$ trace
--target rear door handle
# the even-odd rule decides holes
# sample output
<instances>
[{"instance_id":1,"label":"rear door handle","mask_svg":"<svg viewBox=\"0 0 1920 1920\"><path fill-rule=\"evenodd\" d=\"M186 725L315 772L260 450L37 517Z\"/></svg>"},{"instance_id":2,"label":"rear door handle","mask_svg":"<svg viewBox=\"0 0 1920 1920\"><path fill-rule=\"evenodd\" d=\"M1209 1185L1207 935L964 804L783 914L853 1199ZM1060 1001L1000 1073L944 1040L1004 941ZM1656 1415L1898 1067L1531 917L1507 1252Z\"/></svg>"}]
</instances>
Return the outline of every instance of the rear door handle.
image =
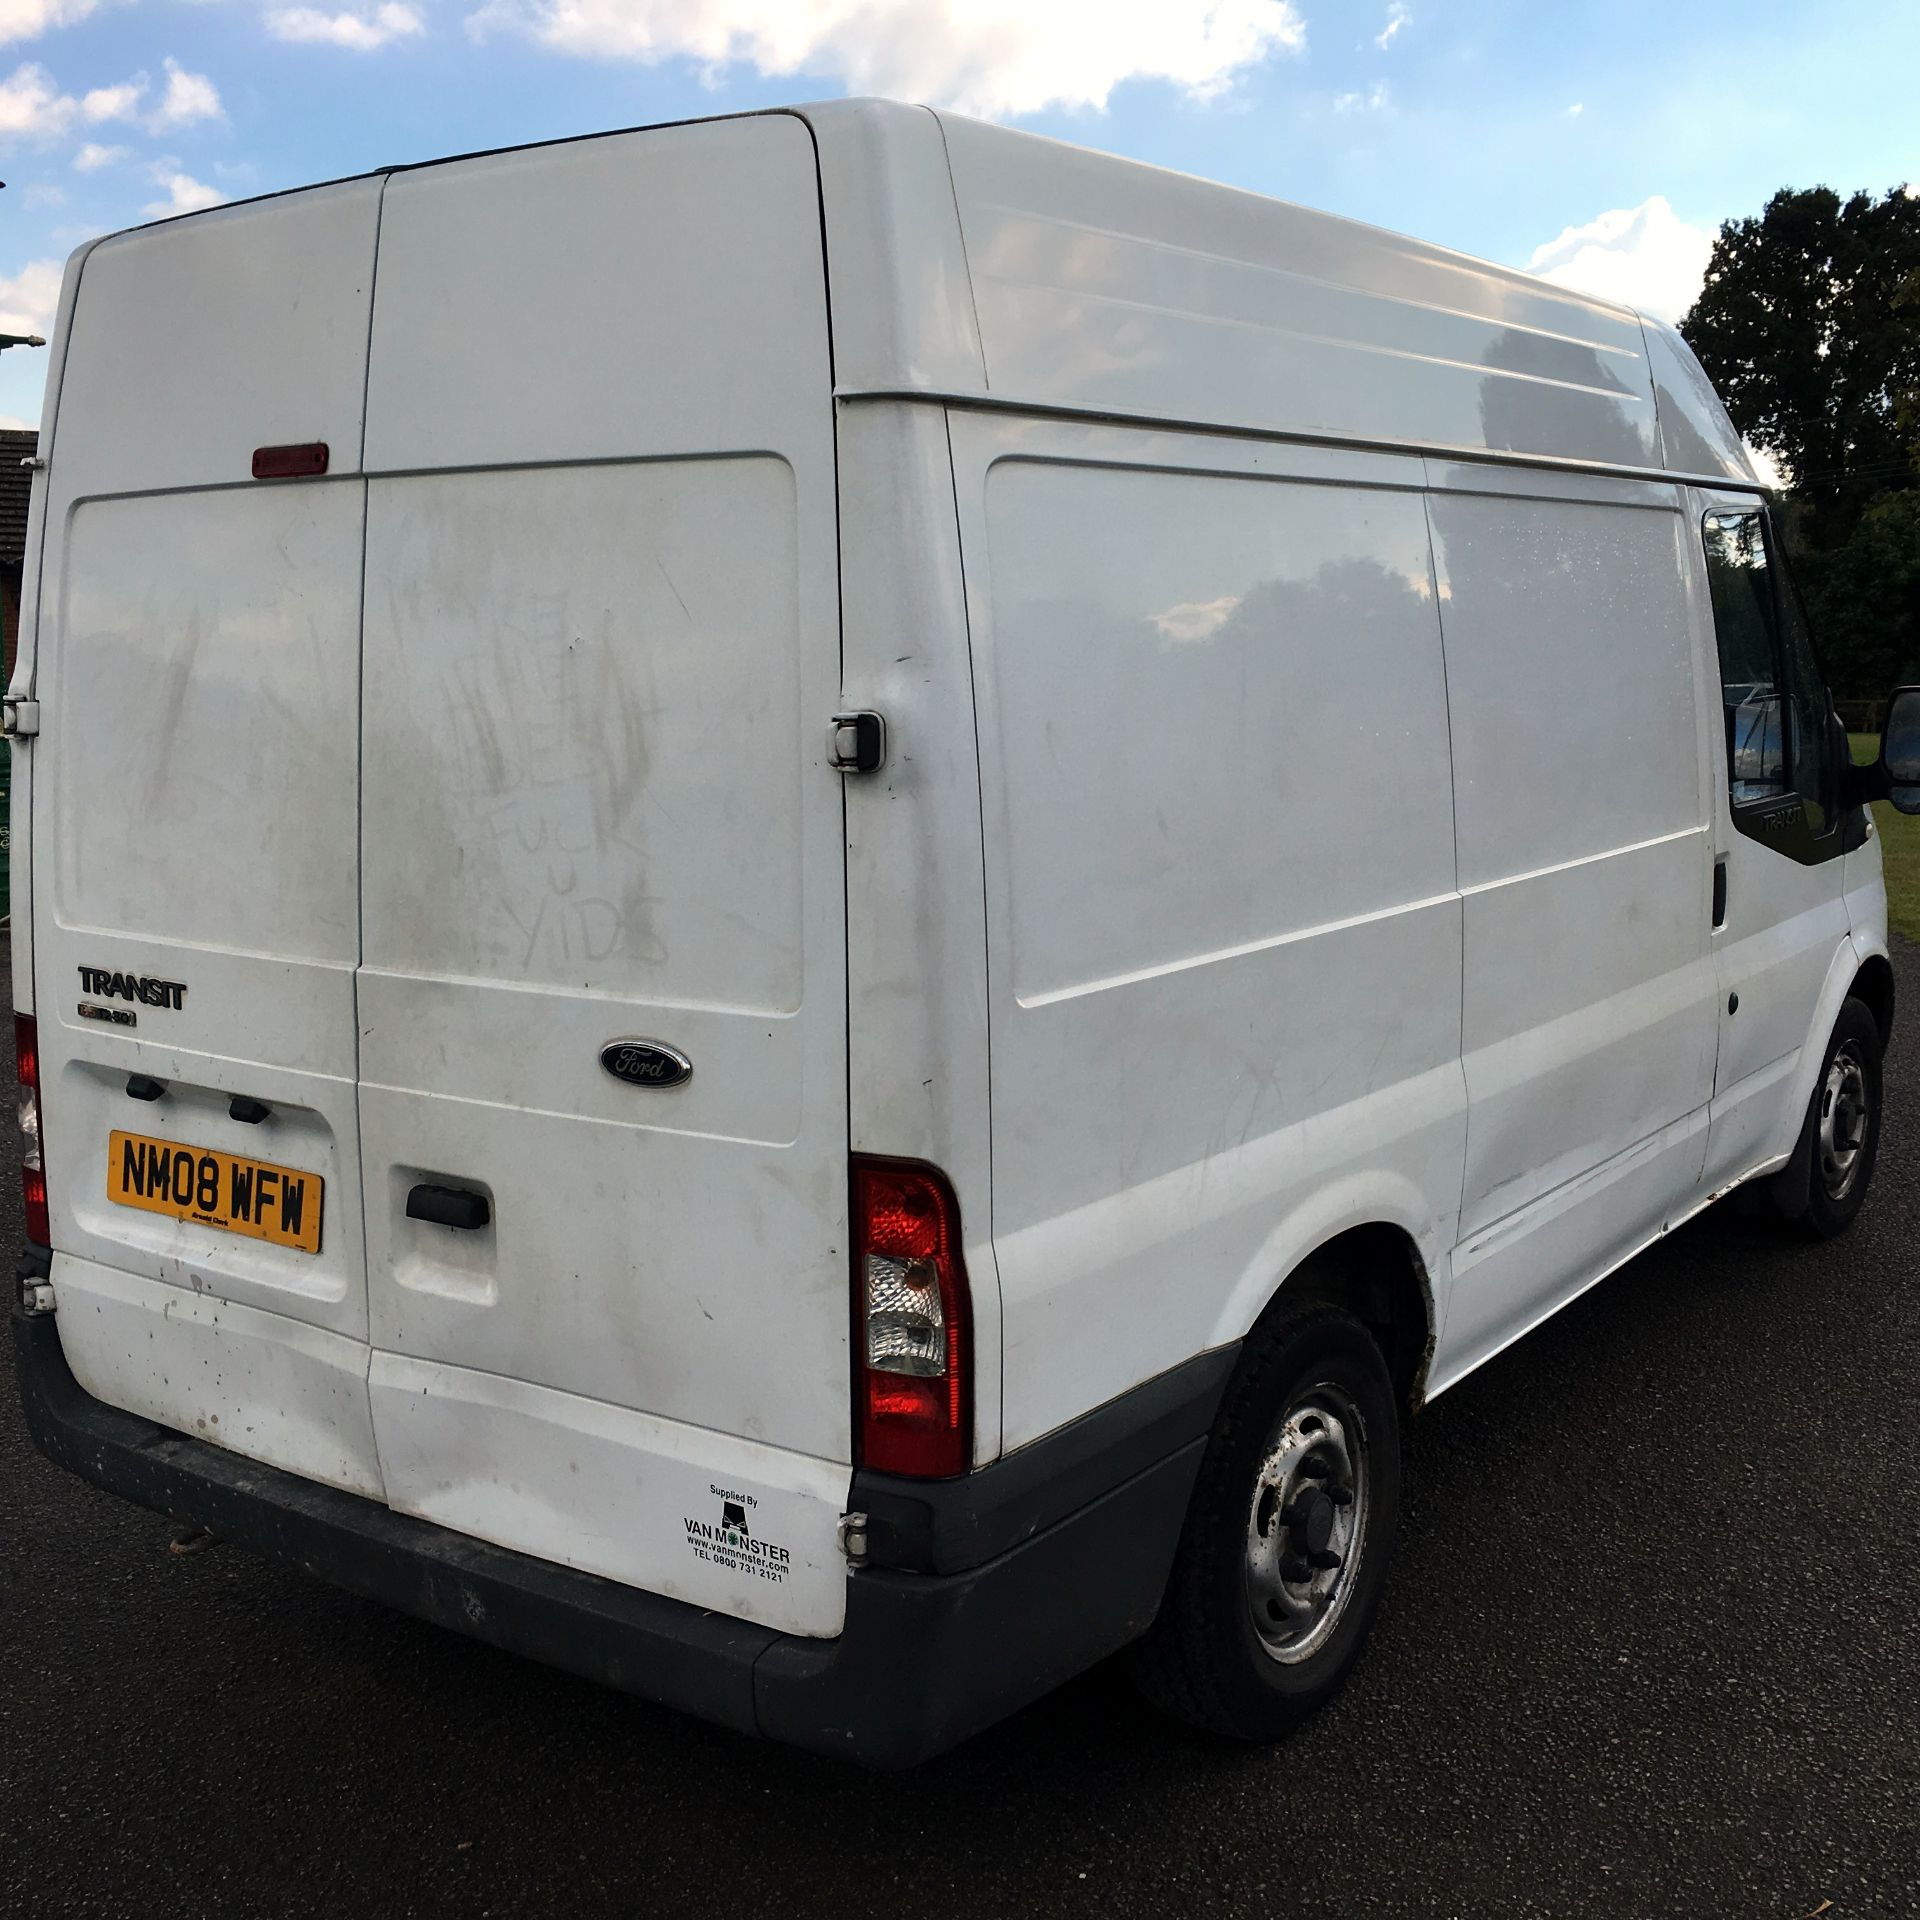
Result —
<instances>
[{"instance_id":1,"label":"rear door handle","mask_svg":"<svg viewBox=\"0 0 1920 1920\"><path fill-rule=\"evenodd\" d=\"M427 1184L417 1184L410 1190L405 1210L407 1217L458 1229L471 1230L488 1226L491 1216L490 1203L485 1195L466 1190Z\"/></svg>"},{"instance_id":2,"label":"rear door handle","mask_svg":"<svg viewBox=\"0 0 1920 1920\"><path fill-rule=\"evenodd\" d=\"M1712 916L1711 926L1717 931L1726 925L1728 899L1728 858L1724 854L1716 859L1713 872Z\"/></svg>"}]
</instances>

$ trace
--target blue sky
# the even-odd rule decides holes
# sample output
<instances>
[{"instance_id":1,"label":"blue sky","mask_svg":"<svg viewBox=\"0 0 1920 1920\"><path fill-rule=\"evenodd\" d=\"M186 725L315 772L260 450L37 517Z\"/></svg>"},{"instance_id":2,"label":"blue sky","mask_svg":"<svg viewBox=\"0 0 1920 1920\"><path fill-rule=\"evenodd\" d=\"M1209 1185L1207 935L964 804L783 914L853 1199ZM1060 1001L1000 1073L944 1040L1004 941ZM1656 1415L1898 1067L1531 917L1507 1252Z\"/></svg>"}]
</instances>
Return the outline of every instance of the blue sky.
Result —
<instances>
[{"instance_id":1,"label":"blue sky","mask_svg":"<svg viewBox=\"0 0 1920 1920\"><path fill-rule=\"evenodd\" d=\"M0 0L0 331L47 330L62 260L84 238L166 212L448 152L855 91L929 100L1384 224L1672 314L1691 297L1718 221L1757 210L1781 184L1880 189L1920 179L1920 5L1914 0L1678 5L1671 0L1363 0L524 0ZM0 354L0 420L37 422L44 352ZM508 325L538 329L538 290L507 287Z\"/></svg>"}]
</instances>

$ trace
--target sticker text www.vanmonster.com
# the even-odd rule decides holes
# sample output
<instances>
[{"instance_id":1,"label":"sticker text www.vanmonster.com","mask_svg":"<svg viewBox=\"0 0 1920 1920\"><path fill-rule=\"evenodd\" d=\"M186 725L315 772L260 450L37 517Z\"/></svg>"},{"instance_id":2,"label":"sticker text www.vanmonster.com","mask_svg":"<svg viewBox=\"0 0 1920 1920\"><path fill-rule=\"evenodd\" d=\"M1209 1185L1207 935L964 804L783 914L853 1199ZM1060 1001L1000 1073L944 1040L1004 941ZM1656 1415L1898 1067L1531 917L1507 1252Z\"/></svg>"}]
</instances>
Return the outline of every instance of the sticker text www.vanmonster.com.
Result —
<instances>
[{"instance_id":1,"label":"sticker text www.vanmonster.com","mask_svg":"<svg viewBox=\"0 0 1920 1920\"><path fill-rule=\"evenodd\" d=\"M775 1585L785 1580L791 1566L789 1550L762 1538L749 1523L749 1513L758 1503L751 1495L712 1485L709 1490L719 1502L718 1520L684 1517L687 1541L697 1558L733 1571L754 1575Z\"/></svg>"}]
</instances>

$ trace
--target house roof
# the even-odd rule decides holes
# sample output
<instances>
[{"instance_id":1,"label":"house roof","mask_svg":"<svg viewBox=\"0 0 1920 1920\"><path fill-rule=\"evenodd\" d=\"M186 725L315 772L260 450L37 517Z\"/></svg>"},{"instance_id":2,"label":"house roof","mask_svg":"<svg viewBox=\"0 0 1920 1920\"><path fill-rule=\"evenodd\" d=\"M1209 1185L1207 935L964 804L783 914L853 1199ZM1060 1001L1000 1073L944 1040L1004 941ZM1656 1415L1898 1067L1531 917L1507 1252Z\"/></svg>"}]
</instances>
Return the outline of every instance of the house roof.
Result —
<instances>
[{"instance_id":1,"label":"house roof","mask_svg":"<svg viewBox=\"0 0 1920 1920\"><path fill-rule=\"evenodd\" d=\"M30 430L0 430L0 564L19 565L24 558L31 474L20 462L36 453L38 434Z\"/></svg>"}]
</instances>

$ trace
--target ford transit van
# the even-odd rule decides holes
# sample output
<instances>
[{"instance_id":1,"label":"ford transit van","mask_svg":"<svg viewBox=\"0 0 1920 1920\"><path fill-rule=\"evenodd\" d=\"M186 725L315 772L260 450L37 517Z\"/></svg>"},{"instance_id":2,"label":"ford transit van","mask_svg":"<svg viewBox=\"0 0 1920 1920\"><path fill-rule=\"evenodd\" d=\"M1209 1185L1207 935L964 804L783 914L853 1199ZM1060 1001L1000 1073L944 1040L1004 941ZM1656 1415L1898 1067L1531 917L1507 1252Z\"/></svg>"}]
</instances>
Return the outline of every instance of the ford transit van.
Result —
<instances>
[{"instance_id":1,"label":"ford transit van","mask_svg":"<svg viewBox=\"0 0 1920 1920\"><path fill-rule=\"evenodd\" d=\"M1233 1737L1271 1738L1327 1697L1359 1653L1394 1543L1400 1430L1421 1406L1721 1193L1758 1181L1788 1223L1837 1233L1868 1194L1893 993L1872 792L1920 804L1915 696L1896 706L1882 767L1852 771L1756 474L1695 361L1670 328L1518 273L1281 203L917 108L849 101L484 154L222 207L89 243L68 266L53 349L15 681L14 935L28 1236L13 1327L36 1442L87 1480L403 1609L739 1729L885 1765L924 1758L1122 1648L1167 1708Z\"/></svg>"}]
</instances>

